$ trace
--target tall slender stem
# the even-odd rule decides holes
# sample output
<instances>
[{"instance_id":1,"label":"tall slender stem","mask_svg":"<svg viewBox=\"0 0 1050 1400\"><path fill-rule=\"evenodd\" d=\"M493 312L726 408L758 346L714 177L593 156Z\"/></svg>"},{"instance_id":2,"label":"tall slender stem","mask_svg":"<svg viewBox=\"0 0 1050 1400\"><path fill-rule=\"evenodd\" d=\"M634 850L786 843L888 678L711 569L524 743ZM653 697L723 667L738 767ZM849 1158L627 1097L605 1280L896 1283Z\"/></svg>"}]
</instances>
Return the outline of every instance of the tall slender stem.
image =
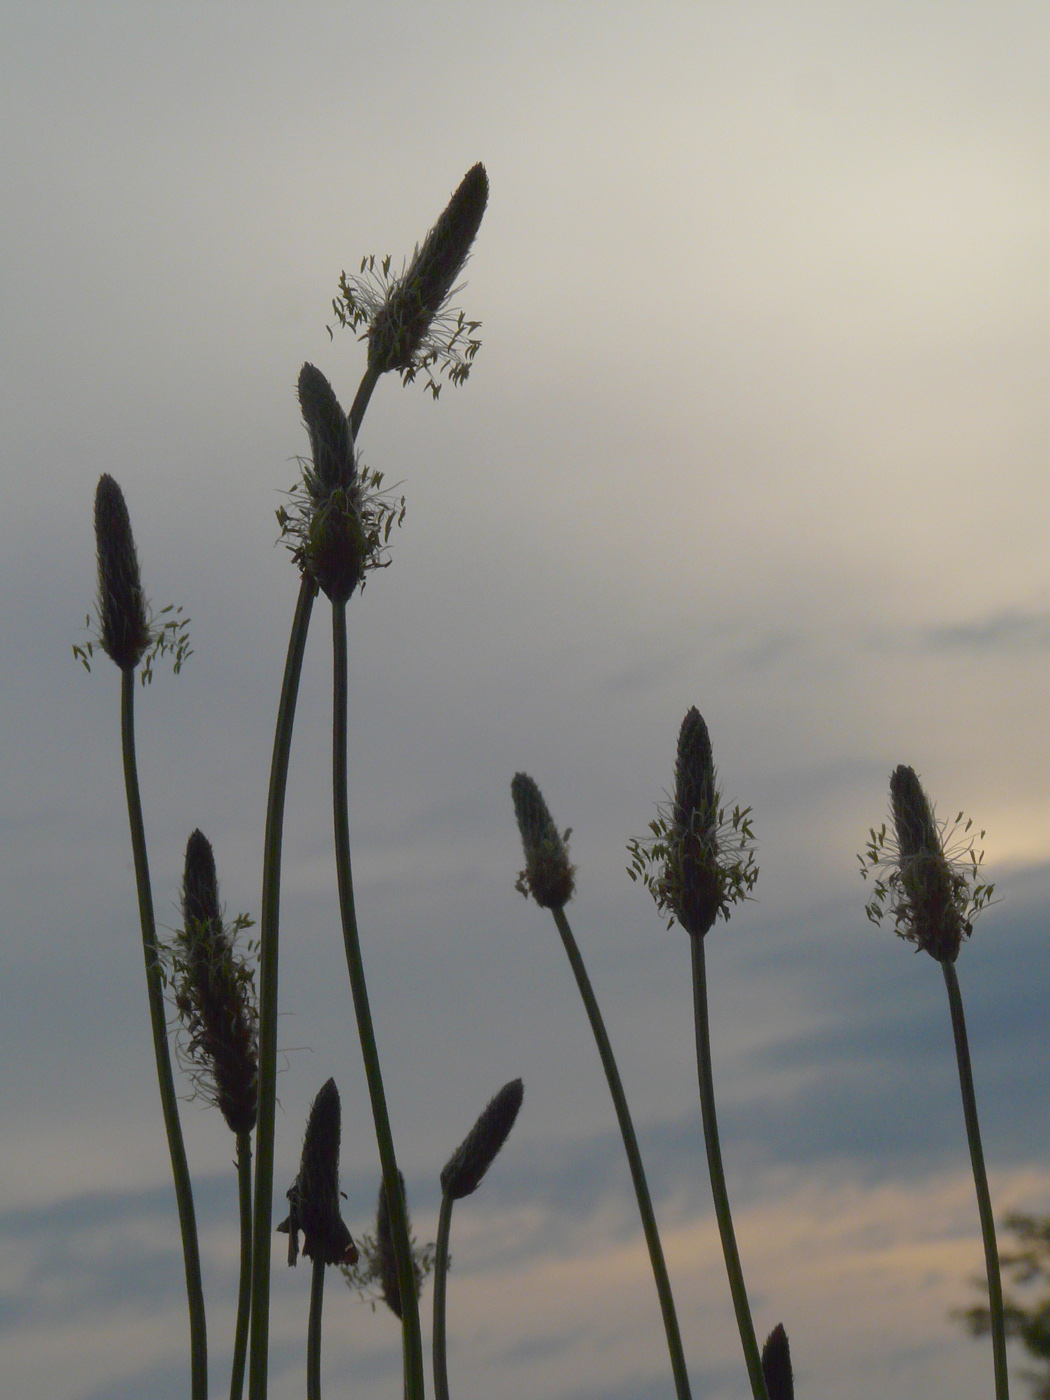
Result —
<instances>
[{"instance_id":1,"label":"tall slender stem","mask_svg":"<svg viewBox=\"0 0 1050 1400\"><path fill-rule=\"evenodd\" d=\"M277 721L266 815L259 949L259 1082L252 1265L251 1337L249 1367L249 1400L265 1400L267 1382L269 1296L276 1089L279 910L283 819L291 741L299 681L312 608L317 589L313 581L304 575L291 630Z\"/></svg>"},{"instance_id":2,"label":"tall slender stem","mask_svg":"<svg viewBox=\"0 0 1050 1400\"><path fill-rule=\"evenodd\" d=\"M454 1202L451 1196L443 1194L440 1210L434 1261L434 1319L432 1345L435 1400L449 1400L447 1373L446 1330L446 1290L449 1255L448 1249L452 1211Z\"/></svg>"},{"instance_id":3,"label":"tall slender stem","mask_svg":"<svg viewBox=\"0 0 1050 1400\"><path fill-rule=\"evenodd\" d=\"M368 998L355 911L350 853L347 784L347 648L345 603L333 603L333 788L335 843L340 911L348 969L383 1174L397 1268L402 1317L405 1393L409 1400L424 1400L424 1381L417 1290L407 1223Z\"/></svg>"},{"instance_id":4,"label":"tall slender stem","mask_svg":"<svg viewBox=\"0 0 1050 1400\"><path fill-rule=\"evenodd\" d=\"M134 666L122 669L121 710L121 731L124 773L144 955L149 1007L160 1095L173 1175L183 1248L191 1337L191 1400L207 1400L207 1356L206 1323L192 1189L183 1140L168 1047L166 1018L143 819L137 773L134 733Z\"/></svg>"},{"instance_id":5,"label":"tall slender stem","mask_svg":"<svg viewBox=\"0 0 1050 1400\"><path fill-rule=\"evenodd\" d=\"M616 1112L627 1156L649 1254L665 1328L678 1400L689 1400L690 1393L688 1377L672 1293L643 1165L625 1095L601 1014L585 967L563 909L553 908L552 913L576 979L594 1034Z\"/></svg>"},{"instance_id":6,"label":"tall slender stem","mask_svg":"<svg viewBox=\"0 0 1050 1400\"><path fill-rule=\"evenodd\" d=\"M969 1146L983 1242L987 1275L996 1400L1008 1400L1008 1382L1005 1327L999 1262L990 1196L981 1143L974 1088L962 1000L954 963L942 959L941 965L948 994L957 1059L966 1130Z\"/></svg>"},{"instance_id":7,"label":"tall slender stem","mask_svg":"<svg viewBox=\"0 0 1050 1400\"><path fill-rule=\"evenodd\" d=\"M754 1399L768 1400L760 1355L749 1306L735 1236L722 1163L716 1115L711 1062L703 936L691 935L695 1030L699 1088L706 1148L716 1214L735 1313Z\"/></svg>"},{"instance_id":8,"label":"tall slender stem","mask_svg":"<svg viewBox=\"0 0 1050 1400\"><path fill-rule=\"evenodd\" d=\"M250 1131L237 1133L236 1143L240 1226L240 1262L237 1312L230 1392L231 1400L241 1400L246 1360L250 1316L252 1244L252 1152Z\"/></svg>"},{"instance_id":9,"label":"tall slender stem","mask_svg":"<svg viewBox=\"0 0 1050 1400\"><path fill-rule=\"evenodd\" d=\"M325 1268L324 1247L318 1243L312 1263L311 1290L307 1345L307 1400L321 1400L320 1367L322 1310Z\"/></svg>"}]
</instances>

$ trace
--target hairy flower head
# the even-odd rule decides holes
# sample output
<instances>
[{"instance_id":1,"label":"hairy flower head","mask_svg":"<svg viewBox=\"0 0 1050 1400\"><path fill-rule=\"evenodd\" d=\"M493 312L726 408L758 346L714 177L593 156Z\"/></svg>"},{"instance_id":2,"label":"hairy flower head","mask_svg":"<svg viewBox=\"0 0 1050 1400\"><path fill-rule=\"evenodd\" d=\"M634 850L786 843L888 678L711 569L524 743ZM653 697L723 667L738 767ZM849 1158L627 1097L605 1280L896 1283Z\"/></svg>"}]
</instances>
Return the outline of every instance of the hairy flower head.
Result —
<instances>
[{"instance_id":1,"label":"hairy flower head","mask_svg":"<svg viewBox=\"0 0 1050 1400\"><path fill-rule=\"evenodd\" d=\"M877 924L889 911L899 936L927 952L938 962L955 962L964 939L972 933L972 919L991 901L995 886L980 879L983 851L977 851L977 842L984 838L984 831L970 835L973 823L959 812L950 827L937 820L934 809L914 769L900 764L890 777L892 836L885 825L870 830L867 849L859 856L862 878L876 872L873 899L865 908L869 919Z\"/></svg>"},{"instance_id":2,"label":"hairy flower head","mask_svg":"<svg viewBox=\"0 0 1050 1400\"><path fill-rule=\"evenodd\" d=\"M184 1056L200 1091L218 1106L232 1132L250 1132L255 1127L258 1066L257 1011L252 970L235 948L236 934L250 923L242 915L228 932L222 921L214 857L209 841L196 829L187 842L182 899L183 925L169 951L172 963L175 1005L190 1037Z\"/></svg>"},{"instance_id":3,"label":"hairy flower head","mask_svg":"<svg viewBox=\"0 0 1050 1400\"><path fill-rule=\"evenodd\" d=\"M453 1200L459 1200L473 1193L478 1187L510 1134L523 1100L523 1082L520 1078L509 1082L496 1094L476 1121L474 1126L442 1171L440 1180L443 1194Z\"/></svg>"},{"instance_id":4,"label":"hairy flower head","mask_svg":"<svg viewBox=\"0 0 1050 1400\"><path fill-rule=\"evenodd\" d=\"M337 321L355 330L364 325L363 338L367 339L369 368L377 375L393 370L408 384L421 369L428 376L427 384L436 399L441 389L432 372L437 365L455 385L464 382L481 343L474 336L481 323L466 320L462 312L453 314L446 308L483 218L488 198L488 177L480 162L469 170L438 220L401 274L390 274L391 259L363 258L357 278L343 273L333 308Z\"/></svg>"},{"instance_id":5,"label":"hairy flower head","mask_svg":"<svg viewBox=\"0 0 1050 1400\"><path fill-rule=\"evenodd\" d=\"M142 587L140 569L128 512L121 488L109 474L102 474L96 488L94 516L98 571L98 600L99 642L106 653L121 670L135 669L152 640L148 617L148 607Z\"/></svg>"},{"instance_id":6,"label":"hairy flower head","mask_svg":"<svg viewBox=\"0 0 1050 1400\"><path fill-rule=\"evenodd\" d=\"M333 1079L329 1079L321 1088L311 1108L305 1135L299 1174L287 1194L290 1204L290 1213L287 1219L275 1228L289 1234L289 1264L295 1266L298 1254L300 1229L304 1237L302 1249L305 1256L322 1260L326 1264L353 1264L357 1258L357 1250L349 1231L341 1218L338 1164L339 1159L341 1107L338 1091Z\"/></svg>"},{"instance_id":7,"label":"hairy flower head","mask_svg":"<svg viewBox=\"0 0 1050 1400\"><path fill-rule=\"evenodd\" d=\"M526 774L520 772L514 776L511 786L515 813L523 845L526 867L519 875L517 887L524 896L531 894L541 908L561 909L571 899L574 891L575 867L569 862L568 845L571 828L559 834L536 782Z\"/></svg>"},{"instance_id":8,"label":"hairy flower head","mask_svg":"<svg viewBox=\"0 0 1050 1400\"><path fill-rule=\"evenodd\" d=\"M368 570L386 566L385 549L393 526L404 518L404 498L397 506L380 493L382 474L361 468L355 456L351 427L327 378L309 362L299 372L298 395L311 446L312 462L303 464L303 478L291 491L292 509L283 506L276 511L281 530L300 568L335 602L345 602L364 581Z\"/></svg>"},{"instance_id":9,"label":"hairy flower head","mask_svg":"<svg viewBox=\"0 0 1050 1400\"><path fill-rule=\"evenodd\" d=\"M679 734L673 800L658 808L657 818L650 822L651 836L643 840L633 839L627 847L632 860L627 872L634 881L640 879L652 895L661 914L668 916L668 928L677 920L690 935L703 938L719 916L728 919L732 905L749 897L759 875L753 852L754 836L749 808L734 807L731 812L721 802L707 726L695 706L684 717Z\"/></svg>"}]
</instances>

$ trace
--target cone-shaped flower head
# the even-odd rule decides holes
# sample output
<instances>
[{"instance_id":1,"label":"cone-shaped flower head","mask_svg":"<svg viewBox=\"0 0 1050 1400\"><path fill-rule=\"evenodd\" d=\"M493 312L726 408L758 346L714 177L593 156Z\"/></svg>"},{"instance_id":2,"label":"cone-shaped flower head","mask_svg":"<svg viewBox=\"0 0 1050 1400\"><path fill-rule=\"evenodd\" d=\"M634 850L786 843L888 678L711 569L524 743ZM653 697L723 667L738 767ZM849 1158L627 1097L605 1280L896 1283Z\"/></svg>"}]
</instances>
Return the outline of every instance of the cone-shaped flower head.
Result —
<instances>
[{"instance_id":1,"label":"cone-shaped flower head","mask_svg":"<svg viewBox=\"0 0 1050 1400\"><path fill-rule=\"evenodd\" d=\"M149 624L147 604L143 593L139 565L126 504L120 487L110 475L102 474L96 488L94 515L98 570L98 602L99 640L105 652L122 671L136 668L152 640Z\"/></svg>"},{"instance_id":2,"label":"cone-shaped flower head","mask_svg":"<svg viewBox=\"0 0 1050 1400\"><path fill-rule=\"evenodd\" d=\"M728 919L732 904L748 898L759 876L753 853L754 837L749 808L734 807L731 813L722 805L707 727L697 708L691 707L684 718L678 736L674 799L658 808L657 818L650 822L651 838L630 841L628 848L632 860L627 873L647 886L661 913L669 916L669 927L677 920L692 936L703 937L719 915Z\"/></svg>"},{"instance_id":3,"label":"cone-shaped flower head","mask_svg":"<svg viewBox=\"0 0 1050 1400\"><path fill-rule=\"evenodd\" d=\"M981 880L980 868L984 853L975 847L984 832L970 834L973 822L959 813L950 827L940 821L913 768L900 764L889 778L893 834L888 836L886 825L870 829L867 850L859 856L862 877L877 871L873 897L865 911L872 922L879 923L886 911L892 915L898 934L941 962L955 962L964 938L972 934L972 920L992 899L995 885Z\"/></svg>"},{"instance_id":4,"label":"cone-shaped flower head","mask_svg":"<svg viewBox=\"0 0 1050 1400\"><path fill-rule=\"evenodd\" d=\"M364 496L354 461L352 437L349 422L325 376L311 364L303 364L297 390L311 445L313 466L304 470L304 482L309 504L302 516L300 565L333 602L345 602L362 581L370 554L367 526L363 519Z\"/></svg>"},{"instance_id":5,"label":"cone-shaped flower head","mask_svg":"<svg viewBox=\"0 0 1050 1400\"><path fill-rule=\"evenodd\" d=\"M762 1368L769 1400L794 1400L793 1379L788 1338L783 1324L778 1324L769 1335L764 1345L761 1357Z\"/></svg>"},{"instance_id":6,"label":"cone-shaped flower head","mask_svg":"<svg viewBox=\"0 0 1050 1400\"><path fill-rule=\"evenodd\" d=\"M392 1233L392 1227L385 1186L381 1183L378 1196L375 1247L381 1297L398 1319L402 1316L400 1285ZM407 1196L403 1175L399 1170L398 1177L405 1213L405 1217L411 1244L411 1226L408 1215ZM422 1285L423 1271L413 1249L413 1271L418 1295Z\"/></svg>"},{"instance_id":7,"label":"cone-shaped flower head","mask_svg":"<svg viewBox=\"0 0 1050 1400\"><path fill-rule=\"evenodd\" d=\"M477 1120L474 1126L442 1171L440 1180L443 1194L453 1200L462 1199L476 1190L507 1139L515 1121L523 1100L523 1081L519 1078L507 1083L490 1102Z\"/></svg>"},{"instance_id":8,"label":"cone-shaped flower head","mask_svg":"<svg viewBox=\"0 0 1050 1400\"><path fill-rule=\"evenodd\" d=\"M525 773L517 773L512 780L512 796L526 861L526 869L520 874L517 886L523 894L531 894L539 906L559 910L571 899L574 891L575 867L569 862L568 847L569 830L560 835L554 824L546 804L534 780Z\"/></svg>"},{"instance_id":9,"label":"cone-shaped flower head","mask_svg":"<svg viewBox=\"0 0 1050 1400\"><path fill-rule=\"evenodd\" d=\"M718 798L711 745L706 724L696 707L692 707L683 719L678 740L673 821L675 845L669 860L671 905L679 923L691 934L702 937L714 923L722 904L723 878L718 859Z\"/></svg>"},{"instance_id":10,"label":"cone-shaped flower head","mask_svg":"<svg viewBox=\"0 0 1050 1400\"><path fill-rule=\"evenodd\" d=\"M333 602L344 603L364 580L367 571L387 565L386 546L394 524L400 524L404 516L404 498L399 506L380 492L382 473L360 468L355 455L351 425L327 379L314 365L303 364L298 381L299 402L311 444L312 463L303 465L303 479L290 491L292 509L282 506L277 512L281 532L302 572L313 579Z\"/></svg>"},{"instance_id":11,"label":"cone-shaped flower head","mask_svg":"<svg viewBox=\"0 0 1050 1400\"><path fill-rule=\"evenodd\" d=\"M379 374L388 371L411 372L425 346L432 324L441 311L465 263L484 214L488 197L488 177L480 162L469 170L440 217L418 249L403 276L393 284L385 301L373 321L368 334L370 368Z\"/></svg>"},{"instance_id":12,"label":"cone-shaped flower head","mask_svg":"<svg viewBox=\"0 0 1050 1400\"><path fill-rule=\"evenodd\" d=\"M899 765L890 778L891 806L900 858L900 890L908 917L908 936L938 961L955 961L963 939L972 930L964 917L965 904L960 908L960 893L965 898L965 881L953 872L944 854L939 830L928 798L911 766Z\"/></svg>"},{"instance_id":13,"label":"cone-shaped flower head","mask_svg":"<svg viewBox=\"0 0 1050 1400\"><path fill-rule=\"evenodd\" d=\"M249 1132L255 1127L258 1066L257 1023L252 974L246 963L237 956L232 938L223 928L214 857L209 841L196 829L187 842L182 899L183 928L176 937L174 978L176 1006L190 1035L188 1058L208 1097L216 1102L233 1133Z\"/></svg>"},{"instance_id":14,"label":"cone-shaped flower head","mask_svg":"<svg viewBox=\"0 0 1050 1400\"><path fill-rule=\"evenodd\" d=\"M313 466L306 473L307 486L316 502L323 504L333 491L350 489L356 475L353 438L348 418L343 411L329 382L322 372L310 363L303 363L298 382L298 398L310 441Z\"/></svg>"},{"instance_id":15,"label":"cone-shaped flower head","mask_svg":"<svg viewBox=\"0 0 1050 1400\"><path fill-rule=\"evenodd\" d=\"M287 1194L290 1204L290 1216L276 1228L289 1234L289 1265L296 1265L299 1245L299 1230L303 1232L303 1254L313 1259L323 1259L325 1264L351 1264L356 1261L357 1251L352 1238L340 1215L339 1198L340 1099L334 1080L330 1078L321 1088L311 1108L305 1135L299 1174Z\"/></svg>"}]
</instances>

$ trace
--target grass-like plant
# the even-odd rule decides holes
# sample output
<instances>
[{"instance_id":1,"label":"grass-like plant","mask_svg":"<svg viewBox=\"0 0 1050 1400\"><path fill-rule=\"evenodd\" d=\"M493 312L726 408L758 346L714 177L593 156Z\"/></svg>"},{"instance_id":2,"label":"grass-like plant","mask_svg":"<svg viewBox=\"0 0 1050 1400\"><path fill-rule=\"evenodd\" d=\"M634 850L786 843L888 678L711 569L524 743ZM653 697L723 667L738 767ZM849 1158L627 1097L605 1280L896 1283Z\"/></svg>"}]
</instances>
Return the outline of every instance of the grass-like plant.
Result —
<instances>
[{"instance_id":1,"label":"grass-like plant","mask_svg":"<svg viewBox=\"0 0 1050 1400\"><path fill-rule=\"evenodd\" d=\"M165 947L157 937L135 753L133 706L136 674L148 684L157 658L169 656L177 673L191 654L185 617L170 606L154 615L145 598L124 495L108 474L99 481L94 504L99 586L95 627L74 653L88 670L99 646L120 669L122 752L154 1051L180 1224L190 1321L191 1400L206 1400L208 1389L206 1323L191 1181L183 1143L169 1046L165 988L182 1025L176 1047L192 1088L217 1107L236 1138L242 1264L232 1350L230 1400L241 1400L246 1372L250 1400L267 1397L275 1139L282 835L292 732L308 630L319 592L332 604L332 814L341 931L381 1170L374 1231L353 1237L341 1217L339 1182L340 1099L334 1080L327 1080L310 1108L298 1174L287 1194L288 1261L295 1265L300 1249L312 1263L306 1350L306 1397L320 1400L324 1269L337 1266L350 1288L387 1306L401 1322L405 1400L425 1400L419 1302L428 1273L434 1276L433 1371L435 1400L450 1400L445 1329L452 1206L477 1190L511 1131L524 1097L520 1078L503 1085L441 1172L437 1244L420 1246L414 1241L373 1025L353 885L348 777L348 647L346 609L374 572L389 566L391 533L404 520L405 500L383 492L385 473L364 465L357 444L366 410L380 378L393 372L407 385L420 375L436 400L443 382L463 385L478 353L478 324L448 305L486 210L489 179L480 163L469 170L442 215L397 274L390 258L365 257L356 276L342 275L332 312L365 346L365 368L348 413L322 370L304 363L296 386L310 454L276 519L300 578L278 706L263 835L263 873L258 945L237 946L247 915L224 925L212 847L198 829L188 838L183 879L182 926ZM673 795L658 809L645 838L630 841L628 874L646 887L669 925L681 924L690 941L698 1083L709 1176L734 1309L753 1400L793 1400L794 1385L787 1333L778 1323L759 1352L736 1242L716 1116L705 960L706 935L752 894L758 877L751 810L723 802L704 718L691 707L680 728ZM992 898L968 824L957 849L941 827L913 769L901 767L891 777L892 833L873 829L860 866L876 878L868 917L892 916L899 933L940 962L947 987L986 1257L997 1400L1006 1400L1005 1330L995 1242L955 960L977 914ZM511 790L526 863L517 888L552 913L593 1031L623 1139L663 1319L677 1400L690 1400L689 1375L671 1287L638 1144L606 1027L565 911L577 883L565 833L558 830L534 780L518 772Z\"/></svg>"},{"instance_id":2,"label":"grass-like plant","mask_svg":"<svg viewBox=\"0 0 1050 1400\"><path fill-rule=\"evenodd\" d=\"M874 924L889 915L898 934L940 963L948 995L963 1107L986 1264L996 1400L1007 1400L1006 1328L994 1220L982 1146L962 999L955 964L964 940L971 935L973 919L992 901L995 886L981 878L982 852L976 846L986 833L973 831L973 823L960 812L950 828L939 821L914 769L900 764L890 777L892 832L885 823L870 830L867 849L858 856L862 878L874 873L873 896L865 910Z\"/></svg>"}]
</instances>

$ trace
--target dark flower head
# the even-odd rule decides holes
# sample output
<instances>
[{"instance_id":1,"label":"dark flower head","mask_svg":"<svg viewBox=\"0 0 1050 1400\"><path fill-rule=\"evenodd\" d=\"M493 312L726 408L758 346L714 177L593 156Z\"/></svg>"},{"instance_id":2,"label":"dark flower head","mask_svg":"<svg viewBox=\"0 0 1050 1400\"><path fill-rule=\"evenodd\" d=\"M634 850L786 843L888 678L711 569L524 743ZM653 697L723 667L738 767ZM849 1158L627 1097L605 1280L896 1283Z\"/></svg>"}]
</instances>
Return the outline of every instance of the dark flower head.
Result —
<instances>
[{"instance_id":1,"label":"dark flower head","mask_svg":"<svg viewBox=\"0 0 1050 1400\"><path fill-rule=\"evenodd\" d=\"M493 1098L479 1117L470 1132L442 1171L440 1180L443 1194L453 1200L462 1199L475 1191L504 1144L514 1124L523 1100L523 1083L520 1078L509 1082Z\"/></svg>"},{"instance_id":2,"label":"dark flower head","mask_svg":"<svg viewBox=\"0 0 1050 1400\"><path fill-rule=\"evenodd\" d=\"M560 834L554 824L546 804L534 780L524 773L517 773L512 780L512 796L527 866L520 874L516 887L526 896L531 893L539 906L559 910L571 899L574 891L575 867L569 862L568 847L569 829Z\"/></svg>"},{"instance_id":3,"label":"dark flower head","mask_svg":"<svg viewBox=\"0 0 1050 1400\"><path fill-rule=\"evenodd\" d=\"M299 1174L287 1194L290 1204L290 1216L276 1228L289 1234L289 1264L295 1266L299 1245L299 1230L303 1232L303 1254L312 1259L322 1259L325 1264L353 1264L357 1257L356 1246L340 1215L338 1165L340 1142L340 1099L334 1080L330 1078L321 1088L311 1108L304 1141Z\"/></svg>"},{"instance_id":4,"label":"dark flower head","mask_svg":"<svg viewBox=\"0 0 1050 1400\"><path fill-rule=\"evenodd\" d=\"M316 367L306 362L299 374L298 395L311 446L312 462L303 464L303 479L291 490L292 509L283 506L276 512L283 536L291 538L289 546L298 565L333 602L344 603L363 582L368 571L385 565L384 552L393 525L404 517L404 498L397 507L379 492L382 474L358 468L350 423L327 379Z\"/></svg>"},{"instance_id":5,"label":"dark flower head","mask_svg":"<svg viewBox=\"0 0 1050 1400\"><path fill-rule=\"evenodd\" d=\"M190 1036L186 1057L195 1079L207 1097L216 1103L233 1133L249 1132L255 1127L258 1066L257 1019L252 971L235 950L235 933L249 921L240 919L228 934L222 922L214 857L209 841L196 829L187 842L182 899L183 927L176 936L172 951L175 1004Z\"/></svg>"},{"instance_id":6,"label":"dark flower head","mask_svg":"<svg viewBox=\"0 0 1050 1400\"><path fill-rule=\"evenodd\" d=\"M392 370L403 373L412 370L434 320L443 307L465 263L485 211L488 195L488 179L483 165L478 163L466 174L440 218L428 234L403 276L394 285L368 332L370 367L380 373Z\"/></svg>"},{"instance_id":7,"label":"dark flower head","mask_svg":"<svg viewBox=\"0 0 1050 1400\"><path fill-rule=\"evenodd\" d=\"M391 1219L385 1186L381 1182L378 1198L375 1245L376 1260L378 1268L380 1293L383 1300L398 1319L402 1316L401 1294L396 1255L393 1239ZM403 1174L399 1170L398 1180L404 1207L405 1220L411 1243L411 1226L408 1213L407 1198ZM418 1295L422 1285L423 1271L413 1253L413 1271Z\"/></svg>"},{"instance_id":8,"label":"dark flower head","mask_svg":"<svg viewBox=\"0 0 1050 1400\"><path fill-rule=\"evenodd\" d=\"M873 900L865 907L869 918L877 924L888 909L899 935L941 962L955 962L964 939L971 934L973 917L992 900L994 885L980 881L980 865L984 854L975 849L984 832L970 836L972 821L962 823L963 815L960 811L950 829L936 819L934 809L913 768L900 764L889 778L893 836L888 835L886 825L870 831L867 850L859 858L864 878L871 870L886 872L876 877Z\"/></svg>"},{"instance_id":9,"label":"dark flower head","mask_svg":"<svg viewBox=\"0 0 1050 1400\"><path fill-rule=\"evenodd\" d=\"M627 872L633 880L642 879L662 914L669 914L669 927L677 920L690 935L703 938L719 916L728 919L732 904L748 898L759 876L753 853L754 836L749 808L734 807L731 813L722 805L707 727L697 708L691 707L680 726L675 772L675 794L669 804L659 807L657 818L650 823L651 839L630 841L628 848L632 860Z\"/></svg>"},{"instance_id":10,"label":"dark flower head","mask_svg":"<svg viewBox=\"0 0 1050 1400\"><path fill-rule=\"evenodd\" d=\"M375 254L362 259L358 276L342 273L333 311L340 324L358 332L368 343L368 365L374 377L392 370L399 373L405 385L421 371L426 375L426 386L437 399L441 387L434 374L444 373L453 385L465 382L481 343L475 336L481 324L449 309L449 300L459 288L455 284L468 257L488 200L488 177L480 162L469 170L437 222L402 273L392 272L390 256L377 261Z\"/></svg>"},{"instance_id":11,"label":"dark flower head","mask_svg":"<svg viewBox=\"0 0 1050 1400\"><path fill-rule=\"evenodd\" d=\"M146 600L142 588L139 565L126 504L120 487L110 475L102 474L96 489L94 515L98 570L98 601L99 641L106 653L122 671L136 668L152 641Z\"/></svg>"},{"instance_id":12,"label":"dark flower head","mask_svg":"<svg viewBox=\"0 0 1050 1400\"><path fill-rule=\"evenodd\" d=\"M793 1379L788 1338L783 1324L778 1324L769 1335L762 1350L761 1361L764 1379L769 1400L793 1400L794 1394Z\"/></svg>"}]
</instances>

